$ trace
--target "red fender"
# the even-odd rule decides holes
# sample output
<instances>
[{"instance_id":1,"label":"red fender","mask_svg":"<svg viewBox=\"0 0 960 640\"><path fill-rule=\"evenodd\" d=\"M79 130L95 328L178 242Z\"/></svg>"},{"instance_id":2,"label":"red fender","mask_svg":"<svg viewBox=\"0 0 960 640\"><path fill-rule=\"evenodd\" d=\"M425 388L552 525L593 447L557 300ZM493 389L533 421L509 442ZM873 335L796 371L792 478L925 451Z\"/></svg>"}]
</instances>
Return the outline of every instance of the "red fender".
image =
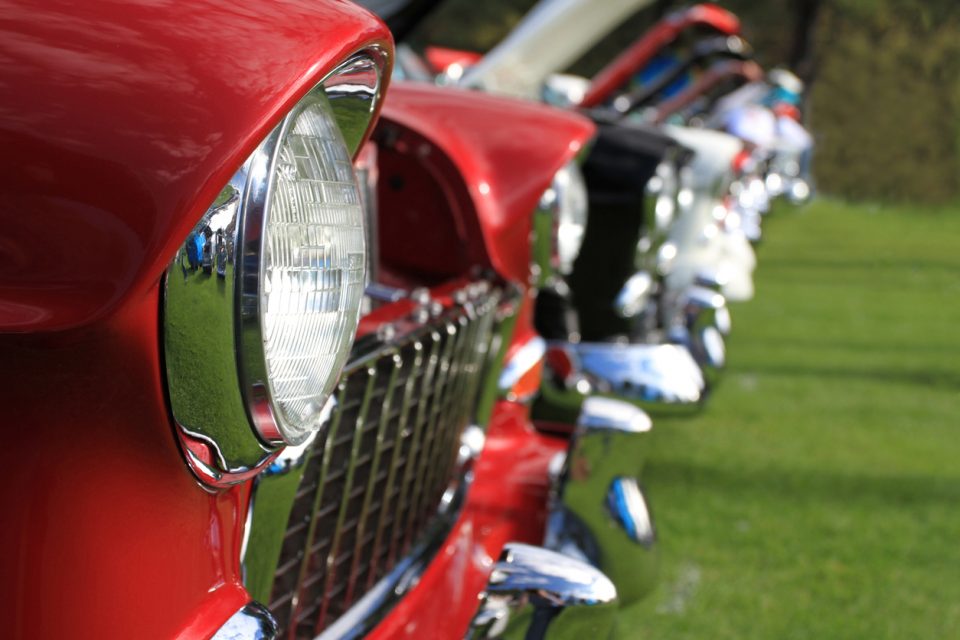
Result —
<instances>
[{"instance_id":1,"label":"red fender","mask_svg":"<svg viewBox=\"0 0 960 640\"><path fill-rule=\"evenodd\" d=\"M0 164L0 215L4 225L0 247L0 331L60 330L94 322L133 297L147 295L195 222L250 153L303 94L349 54L366 45L392 46L390 35L381 22L362 9L342 0L236 3L228 0L186 1L173 5L145 0L107 0L91 3L54 0L5 7L0 36L5 90L0 98L0 145L5 149Z\"/></svg>"},{"instance_id":2,"label":"red fender","mask_svg":"<svg viewBox=\"0 0 960 640\"><path fill-rule=\"evenodd\" d=\"M195 483L176 444L165 399L158 320L161 275L180 244L227 180L297 99L352 52L368 45L391 46L387 28L369 13L341 0L266 1L186 0L174 4L135 0L83 3L53 0L4 7L0 48L5 58L0 137L4 150L0 182L0 333L0 350L0 386L4 408L3 437L10 446L0 496L4 525L0 530L0 613L6 638L206 638L249 599L241 584L239 553L249 487L243 486L213 496Z\"/></svg>"},{"instance_id":3,"label":"red fender","mask_svg":"<svg viewBox=\"0 0 960 640\"><path fill-rule=\"evenodd\" d=\"M474 65L484 56L480 53L437 46L427 46L424 52L424 56L431 67L437 73L443 73L450 67L455 64L465 68Z\"/></svg>"},{"instance_id":4,"label":"red fender","mask_svg":"<svg viewBox=\"0 0 960 640\"><path fill-rule=\"evenodd\" d=\"M532 103L460 90L410 83L396 83L384 103L381 127L392 123L414 132L430 144L420 155L428 155L434 147L456 168L458 186L474 210L481 238L466 234L454 240L463 244L448 248L453 254L475 251L480 241L488 264L507 279L523 283L528 281L531 259L530 236L533 210L557 171L580 151L596 130L594 124L580 115ZM410 248L402 248L397 253L411 254ZM381 171L381 181L389 181L389 176ZM400 242L404 238L390 237Z\"/></svg>"}]
</instances>

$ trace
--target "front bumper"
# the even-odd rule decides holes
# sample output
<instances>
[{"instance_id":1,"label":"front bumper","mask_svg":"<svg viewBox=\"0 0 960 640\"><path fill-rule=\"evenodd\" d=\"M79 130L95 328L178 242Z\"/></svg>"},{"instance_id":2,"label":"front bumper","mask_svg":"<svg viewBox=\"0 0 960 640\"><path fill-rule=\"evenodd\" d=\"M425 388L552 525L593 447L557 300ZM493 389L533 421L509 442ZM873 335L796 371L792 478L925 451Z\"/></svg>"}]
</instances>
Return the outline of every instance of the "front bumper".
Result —
<instances>
[{"instance_id":1,"label":"front bumper","mask_svg":"<svg viewBox=\"0 0 960 640\"><path fill-rule=\"evenodd\" d=\"M563 361L567 370L559 372L560 384L547 380L543 386L543 394L534 407L535 417L558 423L574 424L578 420L586 393L593 393L624 400L649 412L658 414L697 411L706 396L707 384L702 371L686 346L674 344L600 343L575 343L556 342L550 344L548 361Z\"/></svg>"}]
</instances>

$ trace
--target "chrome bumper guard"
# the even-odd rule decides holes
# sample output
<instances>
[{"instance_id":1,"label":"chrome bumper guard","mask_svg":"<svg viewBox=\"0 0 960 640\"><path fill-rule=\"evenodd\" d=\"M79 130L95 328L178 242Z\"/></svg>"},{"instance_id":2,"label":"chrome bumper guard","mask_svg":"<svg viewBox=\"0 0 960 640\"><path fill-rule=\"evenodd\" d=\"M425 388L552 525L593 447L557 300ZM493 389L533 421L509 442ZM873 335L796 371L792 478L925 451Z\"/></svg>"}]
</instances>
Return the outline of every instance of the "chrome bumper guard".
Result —
<instances>
[{"instance_id":1,"label":"chrome bumper guard","mask_svg":"<svg viewBox=\"0 0 960 640\"><path fill-rule=\"evenodd\" d=\"M486 638L513 638L529 640L548 638L567 638L610 637L616 620L617 590L609 578L589 564L543 548L519 543L508 543L494 567L477 612L466 635L471 640ZM562 612L562 622L553 624Z\"/></svg>"},{"instance_id":2,"label":"chrome bumper guard","mask_svg":"<svg viewBox=\"0 0 960 640\"><path fill-rule=\"evenodd\" d=\"M732 323L725 297L711 287L694 285L681 292L677 298L678 320L668 331L668 337L671 342L685 346L702 370L708 389L717 382L726 362L725 336L729 335Z\"/></svg>"},{"instance_id":3,"label":"chrome bumper guard","mask_svg":"<svg viewBox=\"0 0 960 640\"><path fill-rule=\"evenodd\" d=\"M622 401L599 397L589 397L585 401L565 462L555 478L544 544L547 548L591 565L609 576L615 586L622 604L630 604L646 596L656 583L658 561L655 549L656 536L652 518L639 479L652 425L649 417L640 408Z\"/></svg>"},{"instance_id":4,"label":"chrome bumper guard","mask_svg":"<svg viewBox=\"0 0 960 640\"><path fill-rule=\"evenodd\" d=\"M671 344L579 343L567 345L568 352L572 353L577 375L586 380L592 389L601 394L615 396L653 412L661 412L667 408L696 408L705 397L706 383L702 372L686 346Z\"/></svg>"}]
</instances>

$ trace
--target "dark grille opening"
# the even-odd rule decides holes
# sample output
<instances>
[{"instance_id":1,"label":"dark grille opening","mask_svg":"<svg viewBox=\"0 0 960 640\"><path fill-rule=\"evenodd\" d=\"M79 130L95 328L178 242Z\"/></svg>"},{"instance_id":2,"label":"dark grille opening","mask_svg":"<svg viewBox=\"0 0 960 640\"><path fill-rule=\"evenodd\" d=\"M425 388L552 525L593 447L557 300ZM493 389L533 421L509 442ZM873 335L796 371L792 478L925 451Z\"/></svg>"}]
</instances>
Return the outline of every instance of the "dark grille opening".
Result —
<instances>
[{"instance_id":1,"label":"dark grille opening","mask_svg":"<svg viewBox=\"0 0 960 640\"><path fill-rule=\"evenodd\" d=\"M282 637L313 639L386 575L430 529L445 491L453 483L460 436L474 411L495 325L499 292L494 292L477 301L451 307L410 334L394 340L373 353L356 356L348 366L336 393L337 404L324 435L314 445L295 499L274 578L270 607L281 627Z\"/></svg>"}]
</instances>

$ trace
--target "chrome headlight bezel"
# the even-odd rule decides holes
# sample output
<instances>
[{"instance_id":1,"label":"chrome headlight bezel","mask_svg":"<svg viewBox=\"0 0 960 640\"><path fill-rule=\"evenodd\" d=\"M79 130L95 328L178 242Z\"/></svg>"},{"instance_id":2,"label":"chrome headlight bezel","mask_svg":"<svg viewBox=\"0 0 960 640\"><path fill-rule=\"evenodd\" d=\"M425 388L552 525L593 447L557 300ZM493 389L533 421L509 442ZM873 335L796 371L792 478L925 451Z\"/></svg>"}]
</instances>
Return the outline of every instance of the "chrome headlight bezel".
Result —
<instances>
[{"instance_id":1,"label":"chrome headlight bezel","mask_svg":"<svg viewBox=\"0 0 960 640\"><path fill-rule=\"evenodd\" d=\"M241 482L261 471L285 446L308 443L319 431L323 406L316 407L317 420L304 429L292 430L275 405L268 370L262 307L267 299L264 293L265 248L278 159L290 129L307 108L328 116L328 133L341 139L327 144L342 151L318 150L318 162L325 166L337 155L348 164L369 130L380 99L388 63L388 53L380 47L370 47L351 55L305 94L241 166L189 236L168 271L164 291L164 348L169 402L189 467L203 483L217 488ZM359 315L359 304L343 325L350 335L334 342L342 347L328 375L335 383L350 347ZM203 330L185 329L185 320L199 316L195 305L202 305ZM206 277L188 279L187 262L193 274L201 266ZM190 242L203 247L203 255L190 254ZM356 219L362 231L364 213L360 210ZM351 169L349 176L355 190L357 185ZM326 391L333 385L323 381Z\"/></svg>"},{"instance_id":2,"label":"chrome headlight bezel","mask_svg":"<svg viewBox=\"0 0 960 640\"><path fill-rule=\"evenodd\" d=\"M552 268L561 275L569 275L573 270L574 262L578 255L584 240L589 212L587 187L578 162L574 160L565 165L555 174L550 186L541 198L539 210L549 214L552 229L550 259Z\"/></svg>"}]
</instances>

